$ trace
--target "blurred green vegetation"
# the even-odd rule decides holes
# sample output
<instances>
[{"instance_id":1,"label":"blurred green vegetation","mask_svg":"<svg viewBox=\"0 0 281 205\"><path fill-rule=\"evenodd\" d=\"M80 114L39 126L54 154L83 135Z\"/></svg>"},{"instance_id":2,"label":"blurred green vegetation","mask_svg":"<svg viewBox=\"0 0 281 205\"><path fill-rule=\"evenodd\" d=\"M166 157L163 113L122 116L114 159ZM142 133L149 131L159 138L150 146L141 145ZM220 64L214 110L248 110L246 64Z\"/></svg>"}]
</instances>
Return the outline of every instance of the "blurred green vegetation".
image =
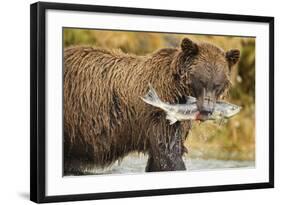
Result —
<instances>
[{"instance_id":1,"label":"blurred green vegetation","mask_svg":"<svg viewBox=\"0 0 281 205\"><path fill-rule=\"evenodd\" d=\"M233 68L231 79L233 84L226 100L236 104L242 106L241 112L236 116L221 125L213 122L205 122L200 124L195 122L186 142L189 152L189 156L194 157L223 159L228 160L255 160L255 38L226 36L202 35L191 35L171 34L159 33L137 32L109 31L101 30L76 29L64 29L64 47L75 45L88 45L111 49L120 49L126 53L133 53L139 55L144 55L152 52L160 48L167 47L177 47L183 37L188 37L195 41L203 41L212 43L226 50L233 48L238 48L241 52L241 58L239 64Z\"/></svg>"}]
</instances>

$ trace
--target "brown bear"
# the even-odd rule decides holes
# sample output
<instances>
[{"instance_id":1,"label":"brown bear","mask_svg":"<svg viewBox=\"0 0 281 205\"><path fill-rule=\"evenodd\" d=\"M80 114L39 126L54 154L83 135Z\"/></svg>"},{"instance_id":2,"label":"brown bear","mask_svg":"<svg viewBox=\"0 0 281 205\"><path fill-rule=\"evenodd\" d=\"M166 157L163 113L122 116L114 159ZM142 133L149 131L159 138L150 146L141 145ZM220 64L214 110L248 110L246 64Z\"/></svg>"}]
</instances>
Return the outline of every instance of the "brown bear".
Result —
<instances>
[{"instance_id":1,"label":"brown bear","mask_svg":"<svg viewBox=\"0 0 281 205\"><path fill-rule=\"evenodd\" d=\"M80 46L67 48L64 51L64 174L79 174L90 168L107 166L122 158L132 152L139 152L148 154L149 158L146 167L146 171L163 171L186 170L182 157L185 152L184 141L191 127L190 121L180 122L170 125L165 116L165 112L143 102L140 97L148 93L149 82L155 89L162 100L172 103L185 103L185 97L191 95L198 99L197 105L202 115L212 112L216 101L230 86L229 76L232 67L239 60L240 52L236 48L226 52L211 43L196 43L185 37L181 43L180 48L164 48L145 56L137 56L130 54L125 54L119 51Z\"/></svg>"}]
</instances>

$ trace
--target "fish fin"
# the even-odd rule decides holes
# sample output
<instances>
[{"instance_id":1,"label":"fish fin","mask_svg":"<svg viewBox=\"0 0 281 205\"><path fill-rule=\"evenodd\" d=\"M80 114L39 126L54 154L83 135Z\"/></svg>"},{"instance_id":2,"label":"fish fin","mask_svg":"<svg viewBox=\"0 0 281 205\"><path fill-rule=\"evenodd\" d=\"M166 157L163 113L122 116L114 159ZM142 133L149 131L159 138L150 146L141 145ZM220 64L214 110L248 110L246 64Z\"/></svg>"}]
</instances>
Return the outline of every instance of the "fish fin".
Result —
<instances>
[{"instance_id":1,"label":"fish fin","mask_svg":"<svg viewBox=\"0 0 281 205\"><path fill-rule=\"evenodd\" d=\"M184 97L186 98L186 102L189 103L193 103L197 102L197 99L195 97L189 96Z\"/></svg>"},{"instance_id":2,"label":"fish fin","mask_svg":"<svg viewBox=\"0 0 281 205\"><path fill-rule=\"evenodd\" d=\"M162 102L158 96L155 90L149 82L149 90L147 94L143 97L141 97L142 100L147 103L158 107Z\"/></svg>"},{"instance_id":3,"label":"fish fin","mask_svg":"<svg viewBox=\"0 0 281 205\"><path fill-rule=\"evenodd\" d=\"M170 121L170 125L171 125L177 122L178 120L172 116L168 114L166 117L166 119Z\"/></svg>"}]
</instances>

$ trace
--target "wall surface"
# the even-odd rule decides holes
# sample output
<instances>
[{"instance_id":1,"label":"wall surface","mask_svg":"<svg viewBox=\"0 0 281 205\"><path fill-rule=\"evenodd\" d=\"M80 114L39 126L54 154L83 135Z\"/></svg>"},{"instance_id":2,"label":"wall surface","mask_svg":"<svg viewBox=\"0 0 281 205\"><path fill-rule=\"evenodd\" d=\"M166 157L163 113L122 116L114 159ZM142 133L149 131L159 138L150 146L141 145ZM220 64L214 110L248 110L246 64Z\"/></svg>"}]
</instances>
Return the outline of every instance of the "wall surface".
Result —
<instances>
[{"instance_id":1,"label":"wall surface","mask_svg":"<svg viewBox=\"0 0 281 205\"><path fill-rule=\"evenodd\" d=\"M0 148L0 160L1 164L0 179L0 204L32 204L29 200L29 4L35 1L10 0L12 1L2 1L0 9L1 20L0 45L0 116L0 135L1 139ZM275 90L277 90L275 97L275 119L276 125L280 122L281 110L279 105L281 104L281 95L278 91L281 86L281 81L277 79L281 77L281 72L279 68L281 65L281 61L278 57L281 50L280 40L281 32L281 17L280 8L277 1L247 1L243 0L229 1L222 1L216 0L208 1L199 0L193 1L187 0L183 1L179 0L168 1L158 0L140 0L136 1L122 0L95 0L97 1L84 0L83 3L88 4L94 4L118 6L138 7L195 11L225 13L275 16L275 80L276 78ZM281 167L280 160L281 152L279 148L281 141L279 136L281 133L281 126L276 126L275 135L275 145L276 149L275 154L276 176L275 189L242 191L213 193L195 194L171 196L133 198L124 199L104 200L93 202L90 201L66 203L69 204L160 204L226 204L230 205L235 204L276 204L280 201L281 187L281 179L280 175ZM81 3L81 1L72 1L68 0L63 2Z\"/></svg>"}]
</instances>

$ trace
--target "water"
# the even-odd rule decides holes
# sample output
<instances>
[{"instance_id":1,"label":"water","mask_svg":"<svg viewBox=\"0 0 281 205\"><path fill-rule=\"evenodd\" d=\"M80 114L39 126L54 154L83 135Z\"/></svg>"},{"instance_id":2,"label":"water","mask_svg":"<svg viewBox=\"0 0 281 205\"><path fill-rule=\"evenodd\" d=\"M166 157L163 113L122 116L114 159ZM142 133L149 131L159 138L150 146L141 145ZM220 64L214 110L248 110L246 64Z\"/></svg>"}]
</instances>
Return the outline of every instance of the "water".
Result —
<instances>
[{"instance_id":1,"label":"water","mask_svg":"<svg viewBox=\"0 0 281 205\"><path fill-rule=\"evenodd\" d=\"M118 174L127 173L125 174L134 173L141 173L145 172L145 168L148 157L145 155L141 154L137 155L138 154L133 154L124 158L121 162L117 162L108 168L102 169L87 170L87 174ZM219 169L240 168L252 168L256 165L254 161L244 161L222 160L208 159L192 158L184 157L184 160L188 171L195 171Z\"/></svg>"}]
</instances>

